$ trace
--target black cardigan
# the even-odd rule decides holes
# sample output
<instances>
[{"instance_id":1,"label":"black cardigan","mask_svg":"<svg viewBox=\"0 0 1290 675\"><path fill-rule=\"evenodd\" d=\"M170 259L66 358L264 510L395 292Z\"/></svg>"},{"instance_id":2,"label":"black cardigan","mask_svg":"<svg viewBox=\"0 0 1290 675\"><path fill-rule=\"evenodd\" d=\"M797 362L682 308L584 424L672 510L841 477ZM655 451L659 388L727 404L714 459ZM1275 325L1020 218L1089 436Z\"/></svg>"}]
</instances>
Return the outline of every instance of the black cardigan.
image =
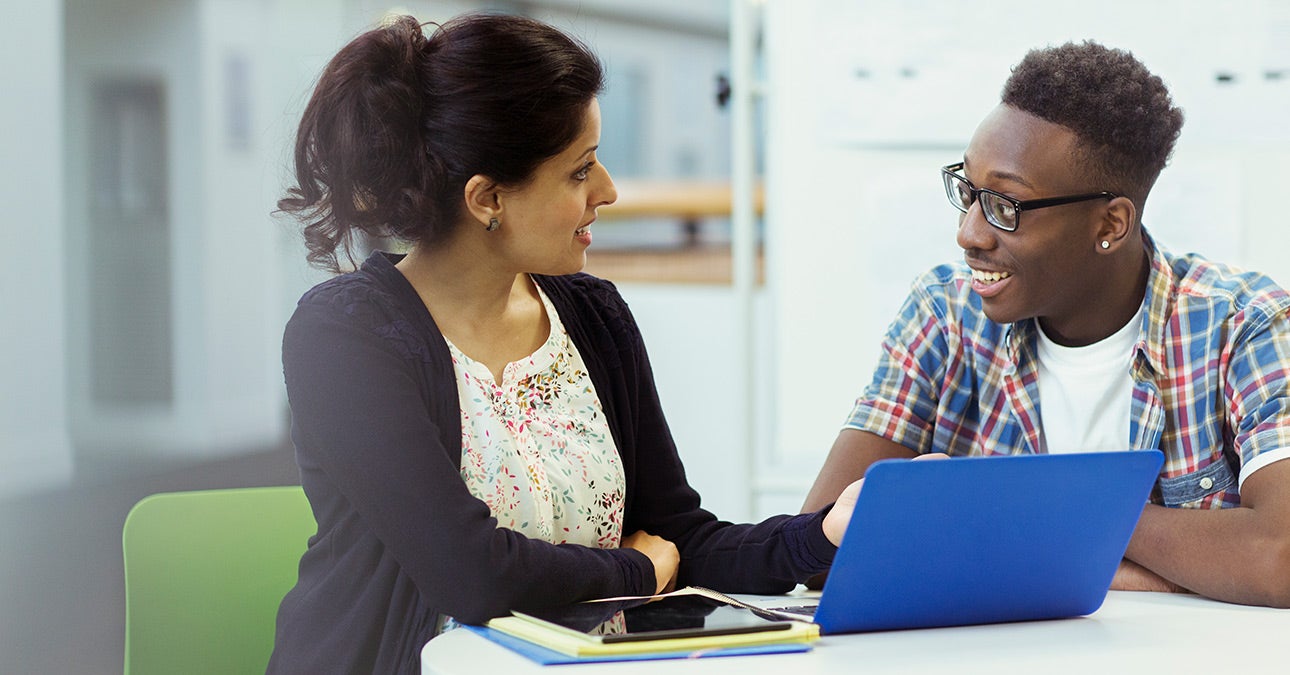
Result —
<instances>
[{"instance_id":1,"label":"black cardigan","mask_svg":"<svg viewBox=\"0 0 1290 675\"><path fill-rule=\"evenodd\" d=\"M377 252L357 271L323 282L303 296L284 333L283 362L300 477L319 526L299 564L299 581L281 603L270 673L419 672L419 650L434 634L440 612L467 623L480 623L515 609L530 610L597 597L651 593L654 589L653 567L645 555L630 549L603 550L538 541L498 526L484 503L471 495L460 477L460 415L454 371L446 343L414 289L393 264L399 258ZM625 303L611 283L581 274L567 277L536 277L585 361L622 461L626 479L623 534L643 530L675 542L682 554L678 583L702 585L729 592L780 593L829 565L836 550L822 534L823 511L800 516L777 516L756 525L731 525L700 508L700 497L688 484L659 403L642 337Z\"/></svg>"}]
</instances>

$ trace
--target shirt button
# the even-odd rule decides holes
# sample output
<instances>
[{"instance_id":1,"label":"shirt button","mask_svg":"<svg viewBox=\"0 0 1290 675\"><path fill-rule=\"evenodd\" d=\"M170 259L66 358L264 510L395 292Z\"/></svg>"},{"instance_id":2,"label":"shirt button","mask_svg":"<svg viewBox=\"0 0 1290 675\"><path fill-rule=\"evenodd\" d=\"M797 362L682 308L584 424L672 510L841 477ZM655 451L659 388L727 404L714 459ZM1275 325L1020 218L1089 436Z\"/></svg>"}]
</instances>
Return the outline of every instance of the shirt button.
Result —
<instances>
[{"instance_id":1,"label":"shirt button","mask_svg":"<svg viewBox=\"0 0 1290 675\"><path fill-rule=\"evenodd\" d=\"M1207 490L1211 488L1214 483L1211 477L1204 477L1199 481L1199 485L1201 489Z\"/></svg>"}]
</instances>

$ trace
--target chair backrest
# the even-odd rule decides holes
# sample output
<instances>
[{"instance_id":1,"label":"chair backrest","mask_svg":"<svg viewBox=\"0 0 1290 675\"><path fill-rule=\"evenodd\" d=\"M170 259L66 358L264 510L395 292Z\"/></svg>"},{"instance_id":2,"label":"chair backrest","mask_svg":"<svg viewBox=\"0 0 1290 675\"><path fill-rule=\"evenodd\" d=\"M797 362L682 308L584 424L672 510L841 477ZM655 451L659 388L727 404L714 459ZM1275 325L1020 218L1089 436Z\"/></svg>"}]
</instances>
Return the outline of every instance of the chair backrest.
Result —
<instances>
[{"instance_id":1,"label":"chair backrest","mask_svg":"<svg viewBox=\"0 0 1290 675\"><path fill-rule=\"evenodd\" d=\"M264 673L272 650L278 604L297 579L298 562L317 526L300 486L162 493L143 498L128 514L122 531L126 596L125 675L149 675L153 673Z\"/></svg>"}]
</instances>

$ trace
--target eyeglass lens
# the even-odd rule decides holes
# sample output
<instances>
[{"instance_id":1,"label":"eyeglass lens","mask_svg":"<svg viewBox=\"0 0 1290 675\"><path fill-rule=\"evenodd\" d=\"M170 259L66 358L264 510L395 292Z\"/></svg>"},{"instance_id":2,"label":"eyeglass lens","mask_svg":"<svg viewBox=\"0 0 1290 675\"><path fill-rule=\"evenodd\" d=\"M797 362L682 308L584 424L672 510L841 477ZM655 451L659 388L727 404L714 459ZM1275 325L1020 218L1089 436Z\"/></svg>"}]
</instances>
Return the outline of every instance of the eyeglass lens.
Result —
<instances>
[{"instance_id":1,"label":"eyeglass lens","mask_svg":"<svg viewBox=\"0 0 1290 675\"><path fill-rule=\"evenodd\" d=\"M988 222L996 227L1011 231L1016 229L1017 212L1014 204L990 192L980 191L979 196L983 212ZM974 192L971 186L962 178L946 173L945 180L947 195L953 205L961 211L965 213L969 210L974 200Z\"/></svg>"}]
</instances>

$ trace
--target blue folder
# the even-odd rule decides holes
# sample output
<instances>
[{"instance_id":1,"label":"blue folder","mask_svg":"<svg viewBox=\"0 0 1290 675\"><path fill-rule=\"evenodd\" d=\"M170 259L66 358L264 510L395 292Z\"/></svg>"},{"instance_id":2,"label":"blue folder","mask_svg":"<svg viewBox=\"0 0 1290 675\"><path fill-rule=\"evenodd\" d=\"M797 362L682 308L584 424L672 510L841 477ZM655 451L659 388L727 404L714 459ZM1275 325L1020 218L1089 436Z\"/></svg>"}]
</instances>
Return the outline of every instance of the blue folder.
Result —
<instances>
[{"instance_id":1,"label":"blue folder","mask_svg":"<svg viewBox=\"0 0 1290 675\"><path fill-rule=\"evenodd\" d=\"M588 656L578 657L561 653L484 626L465 625L461 627L503 646L541 665L557 665L604 662L702 658L764 654L797 653L809 651L813 645L805 643L791 643L690 651Z\"/></svg>"}]
</instances>

